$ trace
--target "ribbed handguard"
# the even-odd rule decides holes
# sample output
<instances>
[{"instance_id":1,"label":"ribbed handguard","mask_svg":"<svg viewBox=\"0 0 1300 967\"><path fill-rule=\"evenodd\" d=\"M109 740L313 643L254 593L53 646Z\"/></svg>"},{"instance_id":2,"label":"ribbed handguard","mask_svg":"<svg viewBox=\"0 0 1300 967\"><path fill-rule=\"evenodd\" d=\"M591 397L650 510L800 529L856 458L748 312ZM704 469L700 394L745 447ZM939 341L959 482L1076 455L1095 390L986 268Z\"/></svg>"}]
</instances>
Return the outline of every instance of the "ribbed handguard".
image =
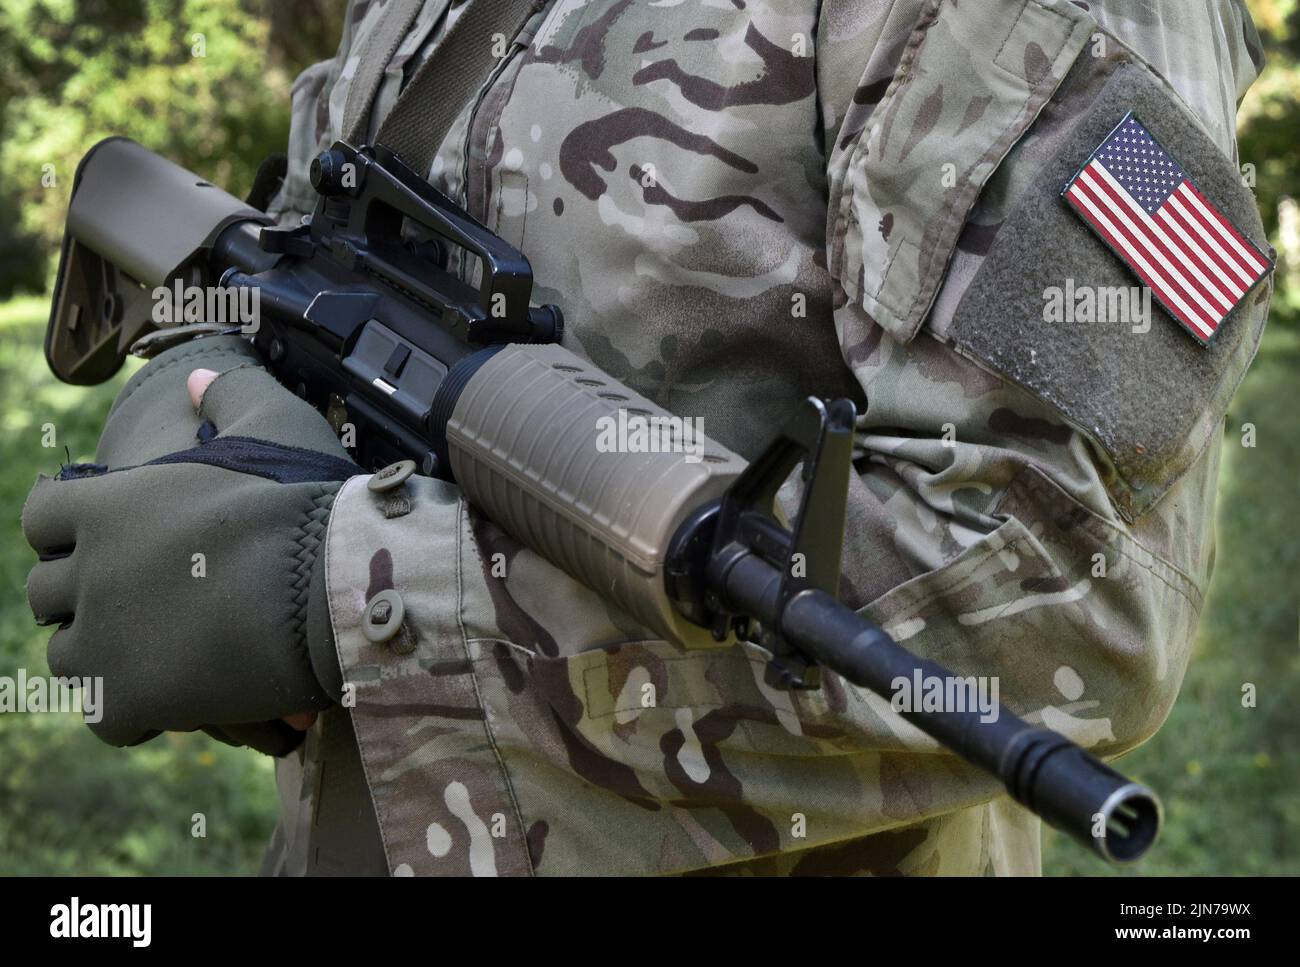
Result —
<instances>
[{"instance_id":1,"label":"ribbed handguard","mask_svg":"<svg viewBox=\"0 0 1300 967\"><path fill-rule=\"evenodd\" d=\"M447 426L448 453L454 477L469 501L481 508L496 524L658 634L688 647L719 647L710 633L680 617L665 592L664 567L670 540L685 517L703 502L720 496L745 467L743 459L699 434L688 435L682 421L558 345L518 345L505 347L479 368L461 393ZM659 430L637 438L637 426Z\"/></svg>"}]
</instances>

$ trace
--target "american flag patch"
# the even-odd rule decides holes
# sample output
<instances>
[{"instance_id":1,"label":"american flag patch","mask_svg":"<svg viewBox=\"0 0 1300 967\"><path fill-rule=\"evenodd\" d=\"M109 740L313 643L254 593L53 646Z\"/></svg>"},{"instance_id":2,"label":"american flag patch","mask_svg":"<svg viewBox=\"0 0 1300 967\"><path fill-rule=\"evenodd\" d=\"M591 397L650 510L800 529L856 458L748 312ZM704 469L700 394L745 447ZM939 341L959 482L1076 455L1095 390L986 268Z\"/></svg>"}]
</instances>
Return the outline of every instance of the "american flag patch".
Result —
<instances>
[{"instance_id":1,"label":"american flag patch","mask_svg":"<svg viewBox=\"0 0 1300 967\"><path fill-rule=\"evenodd\" d=\"M1144 283L1163 307L1202 344L1207 346L1225 318L1274 264L1200 192L1177 162L1160 145L1131 111L1101 144L1062 192L1062 197Z\"/></svg>"}]
</instances>

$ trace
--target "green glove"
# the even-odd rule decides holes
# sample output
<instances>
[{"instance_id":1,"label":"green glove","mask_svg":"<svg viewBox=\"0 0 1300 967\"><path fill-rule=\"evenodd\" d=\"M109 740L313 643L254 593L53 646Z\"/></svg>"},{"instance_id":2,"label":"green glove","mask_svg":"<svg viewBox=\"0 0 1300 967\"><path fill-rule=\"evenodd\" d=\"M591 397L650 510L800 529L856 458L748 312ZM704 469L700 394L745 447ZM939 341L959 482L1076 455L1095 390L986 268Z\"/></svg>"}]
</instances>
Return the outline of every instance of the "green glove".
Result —
<instances>
[{"instance_id":1,"label":"green glove","mask_svg":"<svg viewBox=\"0 0 1300 967\"><path fill-rule=\"evenodd\" d=\"M296 744L283 724L265 725L284 715L325 708L342 685L323 600L323 538L332 500L343 480L358 472L324 420L310 406L279 386L244 341L229 335L198 340L161 354L130 381L111 411L95 463L67 466L54 478L40 476L23 511L23 532L41 559L27 580L29 602L38 622L61 625L49 642L49 665L55 675L104 679L104 715L91 729L111 745L135 745L165 730L207 729L217 737L279 754ZM197 367L219 371L196 414L185 389L186 376Z\"/></svg>"}]
</instances>

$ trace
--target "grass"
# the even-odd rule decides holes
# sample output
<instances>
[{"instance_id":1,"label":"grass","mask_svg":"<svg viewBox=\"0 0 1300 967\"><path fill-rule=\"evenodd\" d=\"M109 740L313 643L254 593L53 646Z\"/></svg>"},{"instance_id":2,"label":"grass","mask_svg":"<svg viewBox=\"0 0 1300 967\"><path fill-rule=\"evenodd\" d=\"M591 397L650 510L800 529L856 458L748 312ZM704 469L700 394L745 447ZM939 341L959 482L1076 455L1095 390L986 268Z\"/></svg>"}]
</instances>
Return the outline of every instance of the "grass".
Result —
<instances>
[{"instance_id":1,"label":"grass","mask_svg":"<svg viewBox=\"0 0 1300 967\"><path fill-rule=\"evenodd\" d=\"M1218 513L1219 548L1215 575L1193 663L1169 722L1150 742L1124 759L1125 771L1157 788L1165 801L1167 824L1163 839L1150 856L1126 874L1248 874L1300 872L1300 809L1296 711L1300 706L1300 653L1297 648L1297 481L1300 477L1300 433L1294 388L1300 371L1300 336L1274 327L1229 414ZM256 754L224 747L200 735L167 735L134 750L109 750L72 715L0 715L0 873L246 873L255 871L274 822L275 802L270 761ZM33 626L22 589L34 557L19 533L19 509L38 471L53 472L67 444L74 458L90 458L107 408L126 375L88 391L61 385L45 369L41 344L47 303L26 298L0 306L0 509L0 675L13 675L20 666L44 676L46 632ZM1103 874L1110 868L1049 829L1044 836L1044 871L1050 874ZM1257 447L1240 446L1240 426L1248 421L1256 426ZM1242 708L1242 686L1249 681L1257 687L1257 707ZM206 815L207 837L191 836L194 813ZM56 448L40 445L46 422L57 430Z\"/></svg>"},{"instance_id":2,"label":"grass","mask_svg":"<svg viewBox=\"0 0 1300 967\"><path fill-rule=\"evenodd\" d=\"M1192 661L1175 707L1165 725L1148 743L1123 759L1123 771L1157 789L1165 806L1166 824L1162 839L1146 858L1123 874L1300 874L1300 752L1297 747L1300 700L1300 588L1300 543L1296 538L1300 509L1300 424L1296 388L1300 367L1300 334L1276 325L1267 330L1263 346L1230 409L1226 423L1217 515L1217 559ZM1044 839L1044 870L1049 873L1092 874L1109 872L1105 865L1049 829ZM1242 425L1255 425L1255 447L1242 447ZM1255 686L1255 707L1243 706L1243 686Z\"/></svg>"}]
</instances>

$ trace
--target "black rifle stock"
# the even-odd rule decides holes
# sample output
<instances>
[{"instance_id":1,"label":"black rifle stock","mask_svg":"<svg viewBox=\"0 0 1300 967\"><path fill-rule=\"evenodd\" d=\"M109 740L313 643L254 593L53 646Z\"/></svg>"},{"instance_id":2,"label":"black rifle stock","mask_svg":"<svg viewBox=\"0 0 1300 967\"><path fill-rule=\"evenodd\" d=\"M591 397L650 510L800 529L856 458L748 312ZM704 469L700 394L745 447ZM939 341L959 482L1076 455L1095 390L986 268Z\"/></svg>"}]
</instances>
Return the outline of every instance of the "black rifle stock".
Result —
<instances>
[{"instance_id":1,"label":"black rifle stock","mask_svg":"<svg viewBox=\"0 0 1300 967\"><path fill-rule=\"evenodd\" d=\"M555 306L531 307L532 274L526 259L383 149L336 142L311 167L319 200L310 219L290 229L129 140L113 137L91 149L77 171L46 344L49 366L64 381L86 385L111 377L131 346L165 345L177 333L151 324L158 287L197 286L258 292L260 317L243 328L280 381L316 406L337 429L354 428L356 460L369 470L409 458L425 474L451 480L499 526L657 632L687 648L722 647L743 637L771 652L767 680L779 688L817 688L821 665L889 699L899 678L952 675L946 668L911 654L869 621L836 600L855 414L851 401L807 399L754 463L744 461L559 345L564 320ZM899 713L915 726L1000 780L1015 799L1112 862L1134 861L1154 842L1162 818L1157 798L1057 733L1028 724L1001 706L991 722L976 710ZM670 436L678 446L643 452L598 443L629 417ZM777 489L802 466L800 512L788 526L773 513ZM208 319L204 330L234 331L240 323Z\"/></svg>"}]
</instances>

